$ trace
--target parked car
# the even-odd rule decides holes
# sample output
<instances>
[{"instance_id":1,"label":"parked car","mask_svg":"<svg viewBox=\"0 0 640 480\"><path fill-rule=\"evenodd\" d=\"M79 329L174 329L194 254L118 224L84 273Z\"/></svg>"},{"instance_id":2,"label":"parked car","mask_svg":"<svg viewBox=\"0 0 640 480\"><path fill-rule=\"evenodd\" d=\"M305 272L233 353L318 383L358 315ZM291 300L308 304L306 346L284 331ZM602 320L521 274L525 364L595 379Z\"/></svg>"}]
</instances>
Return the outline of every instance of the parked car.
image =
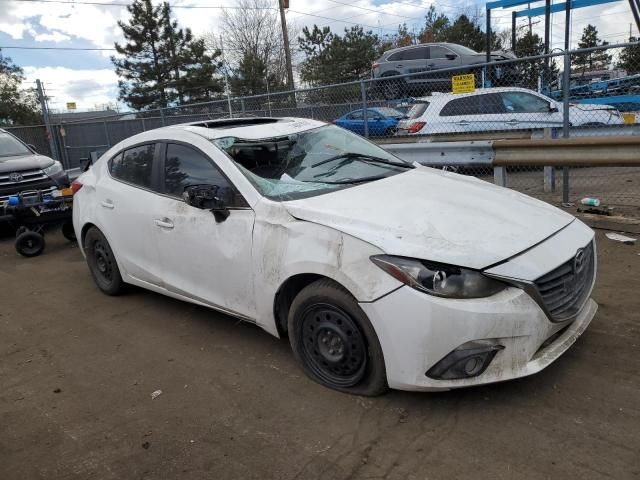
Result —
<instances>
[{"instance_id":1,"label":"parked car","mask_svg":"<svg viewBox=\"0 0 640 480\"><path fill-rule=\"evenodd\" d=\"M336 390L365 395L379 394L388 387L410 390L440 390L489 383L525 376L540 371L566 351L590 323L598 307L590 297L596 274L594 232L574 216L528 196L473 178L407 163L352 132L319 121L297 118L252 118L209 121L150 130L126 139L108 150L89 170L74 181L74 227L96 286L108 295L121 294L126 283L227 313L255 324L277 337L287 335L295 357L310 378Z\"/></svg>"},{"instance_id":2,"label":"parked car","mask_svg":"<svg viewBox=\"0 0 640 480\"><path fill-rule=\"evenodd\" d=\"M471 132L531 129L539 129L547 127L563 127L563 104L529 89L511 87L479 89L473 93L463 94L441 93L418 99L407 115L407 119L400 122L397 129L397 135L403 135ZM607 105L571 104L569 110L569 121L572 126L599 126L624 124L623 118L615 107Z\"/></svg>"},{"instance_id":3,"label":"parked car","mask_svg":"<svg viewBox=\"0 0 640 480\"><path fill-rule=\"evenodd\" d=\"M28 190L37 190L48 193L56 189L69 186L69 179L60 162L54 160L46 156L37 153L34 146L26 144L6 130L0 129L0 203L7 200L9 196Z\"/></svg>"},{"instance_id":4,"label":"parked car","mask_svg":"<svg viewBox=\"0 0 640 480\"><path fill-rule=\"evenodd\" d=\"M479 83L481 76L478 70L470 67L486 62L486 54L477 52L467 47L451 43L433 43L427 44L413 45L394 49L384 52L382 56L372 64L372 79L388 79L387 81L375 82L374 86L379 88L386 99L397 99L405 94L417 95L419 89L430 90L444 86L450 88L452 75L456 75L472 72L477 72L476 79ZM518 81L518 77L512 65L500 65L490 69L491 78L495 85ZM504 51L492 52L490 57L493 62L517 58L512 52ZM471 68L452 71L438 71L445 69L466 66ZM392 78L400 75L415 74L422 72L426 74L399 78Z\"/></svg>"},{"instance_id":5,"label":"parked car","mask_svg":"<svg viewBox=\"0 0 640 480\"><path fill-rule=\"evenodd\" d=\"M392 108L384 107L367 109L367 124L369 136L392 136L395 132L398 122L406 116L400 111ZM348 113L336 119L333 123L360 135L365 135L364 109L360 109Z\"/></svg>"}]
</instances>

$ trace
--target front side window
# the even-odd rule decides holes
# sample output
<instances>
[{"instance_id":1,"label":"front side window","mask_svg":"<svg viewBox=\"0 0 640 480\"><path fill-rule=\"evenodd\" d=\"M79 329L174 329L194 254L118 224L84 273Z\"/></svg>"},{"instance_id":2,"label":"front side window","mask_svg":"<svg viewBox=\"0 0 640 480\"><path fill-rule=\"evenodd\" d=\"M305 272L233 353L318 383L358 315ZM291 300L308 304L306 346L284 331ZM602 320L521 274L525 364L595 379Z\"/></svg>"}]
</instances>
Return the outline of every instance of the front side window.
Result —
<instances>
[{"instance_id":1,"label":"front side window","mask_svg":"<svg viewBox=\"0 0 640 480\"><path fill-rule=\"evenodd\" d=\"M428 47L419 47L413 48L408 50L404 52L404 60L412 60L429 59L429 51Z\"/></svg>"},{"instance_id":2,"label":"front side window","mask_svg":"<svg viewBox=\"0 0 640 480\"><path fill-rule=\"evenodd\" d=\"M442 59L447 58L447 55L449 55L453 54L453 52L443 47L437 46L431 46L430 49L430 58L433 59Z\"/></svg>"},{"instance_id":3,"label":"front side window","mask_svg":"<svg viewBox=\"0 0 640 480\"><path fill-rule=\"evenodd\" d=\"M229 182L204 154L192 148L177 144L168 144L167 146L164 169L164 193L173 197L182 198L185 188L195 185L213 185L223 188L230 188Z\"/></svg>"},{"instance_id":4,"label":"front side window","mask_svg":"<svg viewBox=\"0 0 640 480\"><path fill-rule=\"evenodd\" d=\"M151 188L152 184L152 175L155 144L149 144L128 149L118 155L111 160L110 169L111 175L115 178L131 184L147 188Z\"/></svg>"},{"instance_id":5,"label":"front side window","mask_svg":"<svg viewBox=\"0 0 640 480\"><path fill-rule=\"evenodd\" d=\"M32 153L30 149L25 145L14 137L8 133L0 132L0 157L18 156L31 155Z\"/></svg>"},{"instance_id":6,"label":"front side window","mask_svg":"<svg viewBox=\"0 0 640 480\"><path fill-rule=\"evenodd\" d=\"M549 102L537 96L523 92L503 92L501 95L504 106L508 113L545 113L549 112L550 105Z\"/></svg>"},{"instance_id":7,"label":"front side window","mask_svg":"<svg viewBox=\"0 0 640 480\"><path fill-rule=\"evenodd\" d=\"M312 196L351 186L378 180L404 172L415 167L384 150L376 145L349 131L332 125L328 125L285 136L256 140L227 137L212 140L216 145L224 151L261 194L273 200L289 200Z\"/></svg>"}]
</instances>

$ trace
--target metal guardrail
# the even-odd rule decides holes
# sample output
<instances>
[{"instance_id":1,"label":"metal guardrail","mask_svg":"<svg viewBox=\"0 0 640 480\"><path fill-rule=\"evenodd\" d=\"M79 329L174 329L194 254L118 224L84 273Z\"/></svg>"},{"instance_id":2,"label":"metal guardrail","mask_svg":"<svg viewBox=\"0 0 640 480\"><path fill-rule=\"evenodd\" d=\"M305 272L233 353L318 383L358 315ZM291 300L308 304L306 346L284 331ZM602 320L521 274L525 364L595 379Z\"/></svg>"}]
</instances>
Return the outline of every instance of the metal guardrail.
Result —
<instances>
[{"instance_id":1,"label":"metal guardrail","mask_svg":"<svg viewBox=\"0 0 640 480\"><path fill-rule=\"evenodd\" d=\"M640 166L640 136L624 137L593 137L558 139L518 139L487 141L438 142L380 143L381 147L404 160L430 166L450 165L461 166L519 166Z\"/></svg>"}]
</instances>

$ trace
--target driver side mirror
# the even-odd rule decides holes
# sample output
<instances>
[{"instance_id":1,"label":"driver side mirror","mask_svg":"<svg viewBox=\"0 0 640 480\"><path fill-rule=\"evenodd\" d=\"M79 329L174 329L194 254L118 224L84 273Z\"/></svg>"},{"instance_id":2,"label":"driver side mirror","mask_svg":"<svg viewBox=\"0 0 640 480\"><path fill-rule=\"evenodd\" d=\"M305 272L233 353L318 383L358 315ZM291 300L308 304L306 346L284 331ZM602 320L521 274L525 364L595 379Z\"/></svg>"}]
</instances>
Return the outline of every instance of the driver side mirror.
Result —
<instances>
[{"instance_id":1,"label":"driver side mirror","mask_svg":"<svg viewBox=\"0 0 640 480\"><path fill-rule=\"evenodd\" d=\"M196 208L210 210L218 223L225 221L229 217L230 213L228 207L231 202L229 195L230 191L226 188L222 188L216 185L192 185L185 188L183 195L184 200L187 204Z\"/></svg>"},{"instance_id":2,"label":"driver side mirror","mask_svg":"<svg viewBox=\"0 0 640 480\"><path fill-rule=\"evenodd\" d=\"M549 113L558 113L559 111L560 110L556 107L550 106L549 109Z\"/></svg>"},{"instance_id":3,"label":"driver side mirror","mask_svg":"<svg viewBox=\"0 0 640 480\"><path fill-rule=\"evenodd\" d=\"M446 58L449 60L455 60L457 57L457 55L453 54L446 54Z\"/></svg>"}]
</instances>

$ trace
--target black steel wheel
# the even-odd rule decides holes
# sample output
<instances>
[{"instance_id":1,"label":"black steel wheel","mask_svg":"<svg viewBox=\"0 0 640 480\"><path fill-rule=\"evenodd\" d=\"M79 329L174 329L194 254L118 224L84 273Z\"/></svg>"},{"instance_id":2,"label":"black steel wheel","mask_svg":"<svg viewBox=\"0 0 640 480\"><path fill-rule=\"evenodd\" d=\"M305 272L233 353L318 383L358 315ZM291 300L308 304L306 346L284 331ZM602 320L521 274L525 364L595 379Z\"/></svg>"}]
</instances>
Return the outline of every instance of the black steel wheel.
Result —
<instances>
[{"instance_id":1,"label":"black steel wheel","mask_svg":"<svg viewBox=\"0 0 640 480\"><path fill-rule=\"evenodd\" d=\"M102 233L97 228L93 227L86 233L84 242L87 261L90 271L95 282L99 289L106 294L111 295L117 295L123 292L123 283L115 257L111 248L107 240Z\"/></svg>"},{"instance_id":2,"label":"black steel wheel","mask_svg":"<svg viewBox=\"0 0 640 480\"><path fill-rule=\"evenodd\" d=\"M301 325L303 339L301 347L305 362L314 375L328 383L345 388L354 386L363 378L367 361L367 350L365 341L358 327L352 318L344 311L332 305L326 304L313 304L302 314Z\"/></svg>"},{"instance_id":3,"label":"black steel wheel","mask_svg":"<svg viewBox=\"0 0 640 480\"><path fill-rule=\"evenodd\" d=\"M382 351L376 334L368 319L355 300L343 287L328 279L321 279L306 287L296 296L289 309L288 326L289 339L295 356L309 377L321 384L336 390L361 395L378 395L387 389L386 375Z\"/></svg>"},{"instance_id":4,"label":"black steel wheel","mask_svg":"<svg viewBox=\"0 0 640 480\"><path fill-rule=\"evenodd\" d=\"M27 230L18 235L15 242L15 250L21 255L27 257L34 257L41 254L45 247L45 240L42 234L32 231Z\"/></svg>"},{"instance_id":5,"label":"black steel wheel","mask_svg":"<svg viewBox=\"0 0 640 480\"><path fill-rule=\"evenodd\" d=\"M62 224L62 228L61 228L63 236L68 240L72 242L78 241L77 240L74 228L72 222L69 221Z\"/></svg>"}]
</instances>

